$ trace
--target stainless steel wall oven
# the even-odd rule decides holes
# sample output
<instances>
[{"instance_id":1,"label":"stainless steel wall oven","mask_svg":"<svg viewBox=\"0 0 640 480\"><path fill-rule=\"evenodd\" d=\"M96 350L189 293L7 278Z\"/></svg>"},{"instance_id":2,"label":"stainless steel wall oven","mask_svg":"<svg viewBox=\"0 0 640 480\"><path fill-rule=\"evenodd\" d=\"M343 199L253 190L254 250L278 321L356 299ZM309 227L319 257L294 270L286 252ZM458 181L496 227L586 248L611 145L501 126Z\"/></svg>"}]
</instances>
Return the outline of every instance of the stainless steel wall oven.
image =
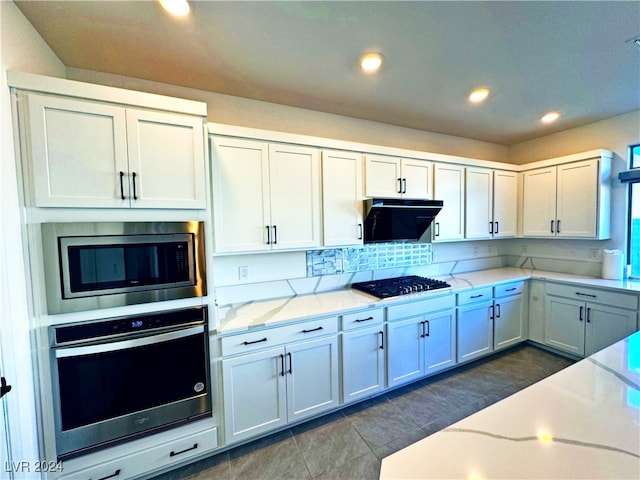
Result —
<instances>
[{"instance_id":1,"label":"stainless steel wall oven","mask_svg":"<svg viewBox=\"0 0 640 480\"><path fill-rule=\"evenodd\" d=\"M145 435L200 419L212 416L212 408L209 361L207 307L196 307L157 313L50 326L49 330L57 459L63 460Z\"/></svg>"},{"instance_id":2,"label":"stainless steel wall oven","mask_svg":"<svg viewBox=\"0 0 640 480\"><path fill-rule=\"evenodd\" d=\"M204 222L101 222L97 223L42 223L42 236L48 314L79 311L157 301L206 295L205 255L204 244Z\"/></svg>"}]
</instances>

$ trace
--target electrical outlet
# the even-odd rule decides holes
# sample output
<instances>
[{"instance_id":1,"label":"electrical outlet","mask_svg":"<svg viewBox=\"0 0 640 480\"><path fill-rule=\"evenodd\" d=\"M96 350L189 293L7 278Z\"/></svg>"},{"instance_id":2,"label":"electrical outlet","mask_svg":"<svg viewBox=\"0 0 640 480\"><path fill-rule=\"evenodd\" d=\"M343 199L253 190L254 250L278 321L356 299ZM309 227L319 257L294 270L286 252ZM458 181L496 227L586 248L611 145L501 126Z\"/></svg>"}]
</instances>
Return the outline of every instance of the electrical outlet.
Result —
<instances>
[{"instance_id":1,"label":"electrical outlet","mask_svg":"<svg viewBox=\"0 0 640 480\"><path fill-rule=\"evenodd\" d=\"M241 266L239 267L238 268L238 276L239 280L244 281L248 279L249 272L248 271L249 266Z\"/></svg>"}]
</instances>

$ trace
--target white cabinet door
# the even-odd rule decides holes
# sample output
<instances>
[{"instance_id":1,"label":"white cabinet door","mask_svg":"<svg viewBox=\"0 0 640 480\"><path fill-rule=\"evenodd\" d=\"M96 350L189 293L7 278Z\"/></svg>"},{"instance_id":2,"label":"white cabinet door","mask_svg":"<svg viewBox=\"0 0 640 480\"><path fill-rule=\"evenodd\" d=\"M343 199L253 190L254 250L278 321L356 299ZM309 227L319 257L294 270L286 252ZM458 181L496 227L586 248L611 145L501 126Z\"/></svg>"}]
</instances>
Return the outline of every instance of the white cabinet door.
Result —
<instances>
[{"instance_id":1,"label":"white cabinet door","mask_svg":"<svg viewBox=\"0 0 640 480\"><path fill-rule=\"evenodd\" d=\"M485 168L466 167L466 191L465 200L466 218L465 237L471 239L476 239L491 238L493 230L493 171Z\"/></svg>"},{"instance_id":2,"label":"white cabinet door","mask_svg":"<svg viewBox=\"0 0 640 480\"><path fill-rule=\"evenodd\" d=\"M387 346L387 365L388 387L395 386L419 378L424 375L424 345L425 323L422 316L410 318L406 320L394 322L389 322L387 326L388 339Z\"/></svg>"},{"instance_id":3,"label":"white cabinet door","mask_svg":"<svg viewBox=\"0 0 640 480\"><path fill-rule=\"evenodd\" d=\"M563 237L576 237L595 238L598 212L598 160L593 159L586 161L557 166L557 200L556 235Z\"/></svg>"},{"instance_id":4,"label":"white cabinet door","mask_svg":"<svg viewBox=\"0 0 640 480\"><path fill-rule=\"evenodd\" d=\"M513 296L500 298L495 300L494 305L494 351L511 346L524 341L523 306L523 302L522 295L515 295Z\"/></svg>"},{"instance_id":5,"label":"white cabinet door","mask_svg":"<svg viewBox=\"0 0 640 480\"><path fill-rule=\"evenodd\" d=\"M432 228L434 241L444 241L462 239L464 238L464 177L465 167L457 165L443 164L435 164L434 169L434 199L444 201L444 205L441 211L437 214Z\"/></svg>"},{"instance_id":6,"label":"white cabinet door","mask_svg":"<svg viewBox=\"0 0 640 480\"><path fill-rule=\"evenodd\" d=\"M584 318L586 313L584 302L566 298L547 295L545 305L546 312L544 333L545 339L545 344L573 354L584 356L585 334Z\"/></svg>"},{"instance_id":7,"label":"white cabinet door","mask_svg":"<svg viewBox=\"0 0 640 480\"><path fill-rule=\"evenodd\" d=\"M455 310L451 309L446 311L439 312L426 315L425 322L425 362L424 373L428 375L432 374L455 365L457 360L456 349L456 323Z\"/></svg>"},{"instance_id":8,"label":"white cabinet door","mask_svg":"<svg viewBox=\"0 0 640 480\"><path fill-rule=\"evenodd\" d=\"M556 203L556 166L524 172L523 177L523 235L528 236L550 237L555 235Z\"/></svg>"},{"instance_id":9,"label":"white cabinet door","mask_svg":"<svg viewBox=\"0 0 640 480\"><path fill-rule=\"evenodd\" d=\"M333 151L322 151L322 170L323 234L325 246L362 245L363 233L362 160L362 155L358 153Z\"/></svg>"},{"instance_id":10,"label":"white cabinet door","mask_svg":"<svg viewBox=\"0 0 640 480\"><path fill-rule=\"evenodd\" d=\"M402 185L402 197L409 199L432 199L432 185L433 181L432 176L433 164L427 161L406 159L402 159L401 163Z\"/></svg>"},{"instance_id":11,"label":"white cabinet door","mask_svg":"<svg viewBox=\"0 0 640 480\"><path fill-rule=\"evenodd\" d=\"M197 209L206 208L206 181L204 143L203 139L204 127L202 118L192 116L132 109L126 109L129 164L129 173L131 206L137 208L186 208Z\"/></svg>"},{"instance_id":12,"label":"white cabinet door","mask_svg":"<svg viewBox=\"0 0 640 480\"><path fill-rule=\"evenodd\" d=\"M637 328L637 315L636 311L628 310L607 306L588 303L586 305L587 310L585 315L586 319L585 346L584 356L588 356L618 341L635 332Z\"/></svg>"},{"instance_id":13,"label":"white cabinet door","mask_svg":"<svg viewBox=\"0 0 640 480\"><path fill-rule=\"evenodd\" d=\"M42 95L30 94L28 98L28 132L30 144L36 207L129 207L127 140L125 109L121 107Z\"/></svg>"},{"instance_id":14,"label":"white cabinet door","mask_svg":"<svg viewBox=\"0 0 640 480\"><path fill-rule=\"evenodd\" d=\"M493 226L492 230L494 238L515 237L517 233L518 182L518 173L498 170L494 171L493 188Z\"/></svg>"},{"instance_id":15,"label":"white cabinet door","mask_svg":"<svg viewBox=\"0 0 640 480\"><path fill-rule=\"evenodd\" d=\"M287 423L285 357L283 348L276 348L222 360L225 430L226 443L230 443L272 430Z\"/></svg>"},{"instance_id":16,"label":"white cabinet door","mask_svg":"<svg viewBox=\"0 0 640 480\"><path fill-rule=\"evenodd\" d=\"M491 312L493 305L491 302L482 302L480 303L458 308L458 322L457 337L458 349L457 356L458 362L463 362L486 355L493 351L493 323Z\"/></svg>"},{"instance_id":17,"label":"white cabinet door","mask_svg":"<svg viewBox=\"0 0 640 480\"><path fill-rule=\"evenodd\" d=\"M393 157L367 154L365 158L365 195L368 197L393 198L400 198L402 189L401 159Z\"/></svg>"},{"instance_id":18,"label":"white cabinet door","mask_svg":"<svg viewBox=\"0 0 640 480\"><path fill-rule=\"evenodd\" d=\"M385 385L384 332L384 327L382 325L342 333L342 380L343 402L345 403L369 396L384 389Z\"/></svg>"},{"instance_id":19,"label":"white cabinet door","mask_svg":"<svg viewBox=\"0 0 640 480\"><path fill-rule=\"evenodd\" d=\"M337 337L334 336L286 346L285 368L287 388L287 418L289 422L305 418L338 406L339 398L339 387L338 348Z\"/></svg>"},{"instance_id":20,"label":"white cabinet door","mask_svg":"<svg viewBox=\"0 0 640 480\"><path fill-rule=\"evenodd\" d=\"M320 200L320 158L318 149L288 145L271 145L269 147L269 168L271 212L271 245L273 249L294 249L318 247L321 243Z\"/></svg>"},{"instance_id":21,"label":"white cabinet door","mask_svg":"<svg viewBox=\"0 0 640 480\"><path fill-rule=\"evenodd\" d=\"M269 250L266 228L271 225L269 202L269 188L268 147L264 142L217 137L211 141L213 197L214 239L216 252L233 252Z\"/></svg>"}]
</instances>

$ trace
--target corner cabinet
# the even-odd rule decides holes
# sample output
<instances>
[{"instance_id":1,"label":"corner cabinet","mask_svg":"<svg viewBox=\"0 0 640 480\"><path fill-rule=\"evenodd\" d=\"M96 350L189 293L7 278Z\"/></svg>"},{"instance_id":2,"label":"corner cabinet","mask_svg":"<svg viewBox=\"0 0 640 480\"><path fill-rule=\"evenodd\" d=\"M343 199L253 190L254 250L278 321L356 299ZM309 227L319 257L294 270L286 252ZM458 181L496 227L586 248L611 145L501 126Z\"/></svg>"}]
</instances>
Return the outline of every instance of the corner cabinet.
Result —
<instances>
[{"instance_id":1,"label":"corner cabinet","mask_svg":"<svg viewBox=\"0 0 640 480\"><path fill-rule=\"evenodd\" d=\"M214 229L215 249L217 253L300 249L318 247L321 243L320 182L320 151L314 148L282 144L271 144L260 141L221 137L211 137Z\"/></svg>"},{"instance_id":2,"label":"corner cabinet","mask_svg":"<svg viewBox=\"0 0 640 480\"><path fill-rule=\"evenodd\" d=\"M35 205L39 207L148 208L205 209L206 205L205 131L204 118L200 116L141 109L115 104L51 95L26 93L21 97L26 103L25 137L31 163Z\"/></svg>"},{"instance_id":3,"label":"corner cabinet","mask_svg":"<svg viewBox=\"0 0 640 480\"><path fill-rule=\"evenodd\" d=\"M523 237L583 238L590 239L610 239L610 186L611 156L607 151L598 152L599 156L578 161L573 161L527 171L523 172Z\"/></svg>"}]
</instances>

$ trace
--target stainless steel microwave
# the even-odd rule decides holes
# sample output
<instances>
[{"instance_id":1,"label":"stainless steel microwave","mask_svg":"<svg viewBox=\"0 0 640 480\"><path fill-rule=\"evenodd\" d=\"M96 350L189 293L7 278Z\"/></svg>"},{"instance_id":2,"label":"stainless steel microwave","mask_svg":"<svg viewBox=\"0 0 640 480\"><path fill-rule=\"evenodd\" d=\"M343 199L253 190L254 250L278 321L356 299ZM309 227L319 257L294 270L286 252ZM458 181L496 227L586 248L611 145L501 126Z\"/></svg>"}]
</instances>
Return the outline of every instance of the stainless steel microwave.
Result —
<instances>
[{"instance_id":1,"label":"stainless steel microwave","mask_svg":"<svg viewBox=\"0 0 640 480\"><path fill-rule=\"evenodd\" d=\"M203 222L97 222L93 223L45 223L41 224L48 314L80 311L183 298L206 296L206 278Z\"/></svg>"}]
</instances>

